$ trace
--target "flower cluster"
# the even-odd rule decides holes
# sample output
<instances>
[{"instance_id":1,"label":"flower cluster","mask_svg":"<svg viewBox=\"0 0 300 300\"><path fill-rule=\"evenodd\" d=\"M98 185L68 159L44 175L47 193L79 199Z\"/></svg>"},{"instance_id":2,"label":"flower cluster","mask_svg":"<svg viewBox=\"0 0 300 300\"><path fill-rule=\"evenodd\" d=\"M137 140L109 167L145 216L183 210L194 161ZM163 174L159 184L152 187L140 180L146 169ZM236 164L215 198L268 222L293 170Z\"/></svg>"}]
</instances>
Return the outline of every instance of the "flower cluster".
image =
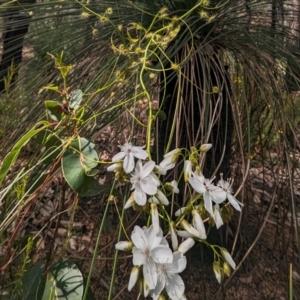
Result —
<instances>
[{"instance_id":1,"label":"flower cluster","mask_svg":"<svg viewBox=\"0 0 300 300\"><path fill-rule=\"evenodd\" d=\"M154 230L154 226L151 225L150 228L135 226L131 236L132 242L120 242L115 245L116 249L121 250L128 250L132 245L133 261L134 266L131 273L128 288L129 292L140 278L140 267L142 267L142 272L144 283L144 297L151 295L154 300L158 299L164 287L170 299L175 300L184 299L184 294L185 286L183 281L179 274L186 268L186 258L183 254L187 249L187 247L182 247L181 251L176 251L172 253L167 241L163 236L162 230L160 228L158 233Z\"/></svg>"},{"instance_id":2,"label":"flower cluster","mask_svg":"<svg viewBox=\"0 0 300 300\"><path fill-rule=\"evenodd\" d=\"M184 161L183 179L188 186L190 193L190 199L185 206L178 209L172 218L165 206L169 205L168 196L172 193L179 193L176 179L170 182L162 183L161 178L170 170L175 167L178 158L182 153L182 149L175 149L165 155L162 161L157 165L153 160L149 160L148 153L141 147L134 146L127 141L124 145L120 146L121 151L112 158L113 165L108 167L108 171L114 171L118 180L122 172L130 183L132 192L123 209L132 207L136 209L142 207L151 219L152 223L148 228L135 226L131 236L131 241L116 243L116 249L133 251L133 267L130 277L128 288L130 291L138 281L142 282L144 297L150 295L154 299L158 299L164 289L171 299L185 299L184 293L185 287L183 280L179 275L186 267L186 259L184 255L196 242L202 242L207 239L206 227L214 225L218 228L231 219L233 212L232 207L240 212L243 204L238 201L232 193L232 180L224 180L222 175L217 184L213 183L214 179L205 178L200 169L201 157L211 148L212 144L204 144L198 150L193 146L188 159ZM235 264L227 249L214 245L210 245L216 255L212 266L219 284L224 276L229 276ZM164 237L160 219L164 220L163 224L167 224ZM168 244L167 237L172 246L173 252Z\"/></svg>"}]
</instances>

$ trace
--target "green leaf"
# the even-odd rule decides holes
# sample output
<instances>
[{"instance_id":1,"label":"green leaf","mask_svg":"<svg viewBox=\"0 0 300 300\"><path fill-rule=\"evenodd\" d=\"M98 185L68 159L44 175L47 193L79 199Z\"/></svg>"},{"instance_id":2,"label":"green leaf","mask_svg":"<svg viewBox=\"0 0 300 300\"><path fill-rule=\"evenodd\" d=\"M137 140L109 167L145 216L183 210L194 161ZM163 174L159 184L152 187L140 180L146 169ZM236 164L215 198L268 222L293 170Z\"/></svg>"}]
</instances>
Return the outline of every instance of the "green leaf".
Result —
<instances>
[{"instance_id":1,"label":"green leaf","mask_svg":"<svg viewBox=\"0 0 300 300\"><path fill-rule=\"evenodd\" d=\"M23 295L22 299L27 300L37 300L41 299L45 285L45 277L44 275L46 263L45 261L38 261L34 266L25 273L22 279L23 287Z\"/></svg>"},{"instance_id":2,"label":"green leaf","mask_svg":"<svg viewBox=\"0 0 300 300\"><path fill-rule=\"evenodd\" d=\"M81 139L77 139L71 143L70 148L74 148L79 151L82 155L81 156L81 161L87 171L94 168L98 165L98 154L93 143L84 138L79 138Z\"/></svg>"},{"instance_id":3,"label":"green leaf","mask_svg":"<svg viewBox=\"0 0 300 300\"><path fill-rule=\"evenodd\" d=\"M62 164L62 169L64 178L72 189L77 192L81 189L84 182L87 177L85 173L85 170L80 160L80 157L78 153L73 153L73 151L69 149L67 150L66 150L63 156L61 164Z\"/></svg>"},{"instance_id":4,"label":"green leaf","mask_svg":"<svg viewBox=\"0 0 300 300\"><path fill-rule=\"evenodd\" d=\"M43 123L39 123L33 128L31 129L16 143L12 149L6 156L3 161L2 165L0 169L0 186L11 167L15 162L18 157L21 150L24 145L26 145L31 138L41 131L45 129L46 124L48 123L44 122L44 126L40 128L36 129L35 127L37 127L41 125Z\"/></svg>"},{"instance_id":5,"label":"green leaf","mask_svg":"<svg viewBox=\"0 0 300 300\"><path fill-rule=\"evenodd\" d=\"M63 116L62 106L59 102L50 100L46 100L48 101L45 101L45 105L50 118L54 121L58 122L62 120Z\"/></svg>"},{"instance_id":6,"label":"green leaf","mask_svg":"<svg viewBox=\"0 0 300 300\"><path fill-rule=\"evenodd\" d=\"M62 260L53 265L50 270L51 275L50 280L46 283L44 293L42 300L56 299L63 300L81 300L83 295L84 287L84 282L82 274L76 264L68 260Z\"/></svg>"},{"instance_id":7,"label":"green leaf","mask_svg":"<svg viewBox=\"0 0 300 300\"><path fill-rule=\"evenodd\" d=\"M81 90L79 89L73 92L71 97L69 101L70 102L69 104L72 109L77 110L79 108L82 101L82 98L83 94Z\"/></svg>"}]
</instances>

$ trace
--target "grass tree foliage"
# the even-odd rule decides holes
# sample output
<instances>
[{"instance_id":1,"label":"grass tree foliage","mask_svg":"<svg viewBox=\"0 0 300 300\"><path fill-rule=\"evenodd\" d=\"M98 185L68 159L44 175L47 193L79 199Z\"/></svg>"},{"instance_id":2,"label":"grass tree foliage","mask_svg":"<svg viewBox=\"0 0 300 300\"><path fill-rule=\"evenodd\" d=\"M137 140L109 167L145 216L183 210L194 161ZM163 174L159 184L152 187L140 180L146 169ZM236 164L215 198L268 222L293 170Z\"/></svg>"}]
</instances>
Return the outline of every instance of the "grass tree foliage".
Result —
<instances>
[{"instance_id":1,"label":"grass tree foliage","mask_svg":"<svg viewBox=\"0 0 300 300\"><path fill-rule=\"evenodd\" d=\"M132 289L137 281L144 280L144 294L156 299L162 291L172 299L184 299L184 282L178 274L185 269L187 262L184 254L197 242L207 246L214 255L211 265L217 280L221 282L242 264L260 236L278 194L280 199L276 205L297 219L293 182L295 163L293 147L297 146L296 116L292 113L296 104L295 91L299 91L299 4L292 1L225 0L221 1L191 0L115 1L85 0L34 2L8 1L0 5L0 15L16 20L14 26L0 25L5 32L20 28L17 21L31 18L28 32L23 44L23 37L13 33L9 44L18 46L3 49L2 65L11 65L5 69L6 90L1 96L1 129L2 151L0 211L1 272L12 276L12 285L5 274L1 287L3 296L26 299L34 294L40 299L87 299L93 269L109 206L118 198L123 199L124 207L116 206L120 223L116 249L132 251L134 264L127 289ZM36 235L20 242L19 232L30 219L30 213L37 206L38 195L60 171L65 181L60 185L63 191L70 187L76 196L70 210L75 214L79 196L108 195L90 269L86 281L75 263L64 259L56 261L52 241L46 256L31 269L30 257L35 251ZM243 233L243 224L247 222L247 206L251 206L251 197L233 196L232 191L232 180L225 181L220 173L228 174L231 167L235 167L236 184L235 189L241 192L249 179L248 174L253 158L260 166L270 159L272 153L277 153L274 173L274 197L261 209L262 215L256 236L245 247L250 250L235 263L228 251L235 253L239 237ZM124 138L120 131L118 137L122 141L121 152L114 156L108 171L114 171L115 183L100 187L95 177L98 164L108 163L99 160L93 138L97 132L107 125L115 123L124 113L131 114L130 133ZM207 228L218 227L231 220L234 225L234 237L227 249L209 242ZM125 209L143 211L146 227L135 226L126 232L124 224ZM141 98L147 98L147 124L141 123L135 110ZM14 51L19 49L20 43L29 51L30 57L23 55L23 63L11 60ZM64 192L56 213L56 233L67 202ZM118 256L116 250L108 298L112 299ZM138 126L144 127L145 145L135 145ZM7 106L19 122L7 122ZM280 184L279 175L285 171L288 179L285 185ZM117 180L127 185L129 189L115 189ZM34 273L42 274L31 284L28 279ZM295 223L295 239L299 250L297 221ZM154 98L159 96L159 104L154 110ZM233 208L242 212L238 215L233 214ZM13 86L12 79L17 73L18 77ZM181 182L179 198L177 182ZM122 234L128 241L120 241ZM63 258L63 250L58 257Z\"/></svg>"}]
</instances>

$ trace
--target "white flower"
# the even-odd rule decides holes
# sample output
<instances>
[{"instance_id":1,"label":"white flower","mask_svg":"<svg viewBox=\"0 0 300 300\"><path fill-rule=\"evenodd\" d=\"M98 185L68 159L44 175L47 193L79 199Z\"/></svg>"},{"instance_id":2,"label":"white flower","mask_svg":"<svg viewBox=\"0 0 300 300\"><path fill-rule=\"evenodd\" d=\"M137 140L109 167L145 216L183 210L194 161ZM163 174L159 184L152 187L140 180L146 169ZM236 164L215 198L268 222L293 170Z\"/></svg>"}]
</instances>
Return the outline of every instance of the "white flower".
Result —
<instances>
[{"instance_id":1,"label":"white flower","mask_svg":"<svg viewBox=\"0 0 300 300\"><path fill-rule=\"evenodd\" d=\"M175 216L178 217L185 213L189 212L189 209L187 207L183 207L179 209L175 212Z\"/></svg>"},{"instance_id":2,"label":"white flower","mask_svg":"<svg viewBox=\"0 0 300 300\"><path fill-rule=\"evenodd\" d=\"M221 175L221 180L219 180L218 185L221 188L226 192L226 196L230 203L236 210L241 211L241 207L239 207L244 205L236 199L232 194L232 182L229 180L225 181Z\"/></svg>"},{"instance_id":3,"label":"white flower","mask_svg":"<svg viewBox=\"0 0 300 300\"><path fill-rule=\"evenodd\" d=\"M220 213L220 208L218 204L217 203L214 207L214 211L212 215L213 218L217 229L219 229L224 223Z\"/></svg>"},{"instance_id":4,"label":"white flower","mask_svg":"<svg viewBox=\"0 0 300 300\"><path fill-rule=\"evenodd\" d=\"M121 150L122 151L113 156L112 161L113 163L118 162L123 159L124 159L123 164L124 171L129 174L134 168L134 157L144 160L148 157L148 153L144 150L143 149L144 147L133 146L131 143L126 142L123 146L120 146Z\"/></svg>"},{"instance_id":5,"label":"white flower","mask_svg":"<svg viewBox=\"0 0 300 300\"><path fill-rule=\"evenodd\" d=\"M136 164L136 167L134 173L132 175L130 180L132 184L132 189L134 189L134 199L137 204L141 206L145 205L147 198L146 194L151 195L155 195L157 192L157 186L159 185L159 181L157 179L157 182L154 174L149 174L151 173L153 169L155 164L154 161L149 161L143 166L142 167L142 163L139 159Z\"/></svg>"},{"instance_id":6,"label":"white flower","mask_svg":"<svg viewBox=\"0 0 300 300\"><path fill-rule=\"evenodd\" d=\"M212 205L212 200L216 203L222 203L226 198L226 192L219 187L216 186L212 183L213 179L211 180L205 178L202 174L198 175L196 173L192 172L192 177L190 177L189 182L195 191L203 194L205 208L211 215L213 214Z\"/></svg>"},{"instance_id":7,"label":"white flower","mask_svg":"<svg viewBox=\"0 0 300 300\"><path fill-rule=\"evenodd\" d=\"M230 265L232 269L235 269L236 267L236 265L231 256L227 250L228 249L222 248L221 249L221 253L224 258L229 265Z\"/></svg>"},{"instance_id":8,"label":"white flower","mask_svg":"<svg viewBox=\"0 0 300 300\"><path fill-rule=\"evenodd\" d=\"M148 285L149 289L154 289L157 284L158 273L156 268L156 264L163 263L161 264L173 262L173 257L171 249L166 245L160 244L165 242L162 236L162 230L157 235L155 232L152 225L149 228L143 227L143 229L138 226L135 226L131 236L132 241L134 245L132 250L133 254L133 264L136 266L143 266L143 273L144 279Z\"/></svg>"},{"instance_id":9,"label":"white flower","mask_svg":"<svg viewBox=\"0 0 300 300\"><path fill-rule=\"evenodd\" d=\"M158 278L157 283L154 289L150 290L153 299L156 300L158 299L164 287L170 299L174 300L180 299L184 293L185 287L184 283L182 279L178 274L182 272L186 267L186 257L180 252L173 252L173 263L168 263L158 264L157 266Z\"/></svg>"},{"instance_id":10,"label":"white flower","mask_svg":"<svg viewBox=\"0 0 300 300\"><path fill-rule=\"evenodd\" d=\"M169 168L169 169L173 168L178 157L181 152L181 150L182 149L178 148L171 151L164 155L164 160L158 165L162 168Z\"/></svg>"},{"instance_id":11,"label":"white flower","mask_svg":"<svg viewBox=\"0 0 300 300\"><path fill-rule=\"evenodd\" d=\"M200 239L206 239L207 237L205 227L202 219L199 213L198 213L196 209L193 209L192 211L193 221L193 225L200 234Z\"/></svg>"}]
</instances>

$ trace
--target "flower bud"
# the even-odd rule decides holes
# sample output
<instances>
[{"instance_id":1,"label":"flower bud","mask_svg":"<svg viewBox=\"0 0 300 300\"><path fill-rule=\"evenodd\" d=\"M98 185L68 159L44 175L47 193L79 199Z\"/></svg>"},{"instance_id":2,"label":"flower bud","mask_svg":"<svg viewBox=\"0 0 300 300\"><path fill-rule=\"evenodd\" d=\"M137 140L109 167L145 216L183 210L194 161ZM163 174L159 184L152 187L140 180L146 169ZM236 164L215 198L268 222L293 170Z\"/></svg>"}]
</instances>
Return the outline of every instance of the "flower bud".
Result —
<instances>
[{"instance_id":1,"label":"flower bud","mask_svg":"<svg viewBox=\"0 0 300 300\"><path fill-rule=\"evenodd\" d=\"M166 299L164 295L160 295L158 298L158 300L165 300Z\"/></svg>"},{"instance_id":2,"label":"flower bud","mask_svg":"<svg viewBox=\"0 0 300 300\"><path fill-rule=\"evenodd\" d=\"M131 207L135 203L133 195L133 192L130 197L127 201L124 206L124 209L127 209Z\"/></svg>"},{"instance_id":3,"label":"flower bud","mask_svg":"<svg viewBox=\"0 0 300 300\"><path fill-rule=\"evenodd\" d=\"M173 180L172 182L168 182L165 184L165 188L169 191L173 192L174 193L179 193L178 185L177 181Z\"/></svg>"},{"instance_id":4,"label":"flower bud","mask_svg":"<svg viewBox=\"0 0 300 300\"><path fill-rule=\"evenodd\" d=\"M203 144L202 146L201 144L200 151L205 153L205 152L209 151L212 147L212 144Z\"/></svg>"},{"instance_id":5,"label":"flower bud","mask_svg":"<svg viewBox=\"0 0 300 300\"><path fill-rule=\"evenodd\" d=\"M231 267L233 269L237 268L236 267L236 265L231 256L227 250L228 249L222 248L221 249L221 253L223 257L226 261Z\"/></svg>"},{"instance_id":6,"label":"flower bud","mask_svg":"<svg viewBox=\"0 0 300 300\"><path fill-rule=\"evenodd\" d=\"M186 183L189 182L190 176L191 178L192 169L192 165L191 161L187 160L184 163L184 180Z\"/></svg>"},{"instance_id":7,"label":"flower bud","mask_svg":"<svg viewBox=\"0 0 300 300\"><path fill-rule=\"evenodd\" d=\"M126 251L131 251L133 246L133 243L128 241L122 241L118 242L115 246L116 251L117 250Z\"/></svg>"},{"instance_id":8,"label":"flower bud","mask_svg":"<svg viewBox=\"0 0 300 300\"><path fill-rule=\"evenodd\" d=\"M222 277L220 267L220 263L218 262L214 262L213 265L213 270L216 278L219 284L221 283L222 279Z\"/></svg>"},{"instance_id":9,"label":"flower bud","mask_svg":"<svg viewBox=\"0 0 300 300\"><path fill-rule=\"evenodd\" d=\"M121 171L123 168L123 163L121 162L117 162L119 163L115 163L108 167L107 170L108 171L115 171L113 172Z\"/></svg>"},{"instance_id":10,"label":"flower bud","mask_svg":"<svg viewBox=\"0 0 300 300\"><path fill-rule=\"evenodd\" d=\"M170 228L170 232L172 245L173 251L176 251L178 248L178 240L176 232L176 227L174 222L172 220L169 224Z\"/></svg>"},{"instance_id":11,"label":"flower bud","mask_svg":"<svg viewBox=\"0 0 300 300\"><path fill-rule=\"evenodd\" d=\"M193 247L195 243L194 239L190 238L187 239L179 245L178 250L180 252L184 254L185 253L191 248Z\"/></svg>"},{"instance_id":12,"label":"flower bud","mask_svg":"<svg viewBox=\"0 0 300 300\"><path fill-rule=\"evenodd\" d=\"M134 266L131 271L130 278L129 277L128 291L131 291L134 286L136 283L139 277L139 272L140 268L138 266Z\"/></svg>"},{"instance_id":13,"label":"flower bud","mask_svg":"<svg viewBox=\"0 0 300 300\"><path fill-rule=\"evenodd\" d=\"M197 211L198 210L194 209L192 211L193 221L193 225L200 234L200 238L202 239L206 239L207 237L205 227L203 221L201 217Z\"/></svg>"},{"instance_id":14,"label":"flower bud","mask_svg":"<svg viewBox=\"0 0 300 300\"><path fill-rule=\"evenodd\" d=\"M158 234L159 232L160 227L159 224L159 217L156 203L151 203L151 213L153 228L155 233Z\"/></svg>"},{"instance_id":15,"label":"flower bud","mask_svg":"<svg viewBox=\"0 0 300 300\"><path fill-rule=\"evenodd\" d=\"M181 223L182 227L188 232L196 237L200 238L201 234L185 220L182 220Z\"/></svg>"},{"instance_id":16,"label":"flower bud","mask_svg":"<svg viewBox=\"0 0 300 300\"><path fill-rule=\"evenodd\" d=\"M229 277L231 273L231 269L228 263L226 262L224 262L223 266L224 274L228 277Z\"/></svg>"}]
</instances>

